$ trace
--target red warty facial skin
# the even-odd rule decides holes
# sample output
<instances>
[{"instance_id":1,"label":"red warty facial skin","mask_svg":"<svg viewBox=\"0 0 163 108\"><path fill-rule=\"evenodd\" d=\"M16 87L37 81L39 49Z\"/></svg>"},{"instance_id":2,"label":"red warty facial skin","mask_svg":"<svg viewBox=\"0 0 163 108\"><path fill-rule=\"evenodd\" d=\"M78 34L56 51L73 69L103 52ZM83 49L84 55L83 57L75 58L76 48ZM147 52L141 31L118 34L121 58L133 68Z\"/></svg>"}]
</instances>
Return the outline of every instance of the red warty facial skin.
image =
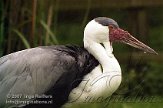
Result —
<instances>
[{"instance_id":1,"label":"red warty facial skin","mask_svg":"<svg viewBox=\"0 0 163 108\"><path fill-rule=\"evenodd\" d=\"M116 42L121 42L129 45L136 48L143 50L145 52L151 53L154 54L159 54L156 52L151 48L140 41L138 40L129 33L127 32L129 31L125 31L122 29L118 28L114 28L111 26L109 26L109 38L111 43Z\"/></svg>"},{"instance_id":2,"label":"red warty facial skin","mask_svg":"<svg viewBox=\"0 0 163 108\"><path fill-rule=\"evenodd\" d=\"M118 28L116 29L112 28L111 30L110 28L109 34L109 38L111 42L121 41L125 40L128 35L131 35L126 31L125 31L122 29Z\"/></svg>"}]
</instances>

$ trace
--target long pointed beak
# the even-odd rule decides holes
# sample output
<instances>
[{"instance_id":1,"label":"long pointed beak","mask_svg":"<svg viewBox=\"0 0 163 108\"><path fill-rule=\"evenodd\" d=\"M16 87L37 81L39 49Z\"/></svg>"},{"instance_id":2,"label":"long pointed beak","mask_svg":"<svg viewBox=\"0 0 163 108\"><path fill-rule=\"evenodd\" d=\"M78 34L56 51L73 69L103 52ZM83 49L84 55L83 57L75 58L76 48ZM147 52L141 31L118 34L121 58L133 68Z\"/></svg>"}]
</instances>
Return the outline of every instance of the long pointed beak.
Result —
<instances>
[{"instance_id":1,"label":"long pointed beak","mask_svg":"<svg viewBox=\"0 0 163 108\"><path fill-rule=\"evenodd\" d=\"M143 50L145 52L154 54L158 54L158 53L148 46L138 40L129 33L128 32L123 30L124 29L117 28L119 29L110 29L109 39L113 42L120 41L118 42L122 42L136 48Z\"/></svg>"},{"instance_id":2,"label":"long pointed beak","mask_svg":"<svg viewBox=\"0 0 163 108\"><path fill-rule=\"evenodd\" d=\"M122 42L136 48L143 50L144 52L153 53L151 54L156 54L157 56L158 53L148 46L138 40L127 32L126 36L125 37L121 42Z\"/></svg>"}]
</instances>

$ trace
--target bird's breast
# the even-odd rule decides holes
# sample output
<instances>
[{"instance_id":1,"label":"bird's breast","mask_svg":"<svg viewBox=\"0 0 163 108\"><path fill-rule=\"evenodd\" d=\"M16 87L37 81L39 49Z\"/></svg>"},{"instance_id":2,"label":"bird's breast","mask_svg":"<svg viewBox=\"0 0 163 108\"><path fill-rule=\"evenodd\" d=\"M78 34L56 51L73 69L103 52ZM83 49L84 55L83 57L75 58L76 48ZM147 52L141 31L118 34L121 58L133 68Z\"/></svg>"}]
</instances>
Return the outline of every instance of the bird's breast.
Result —
<instances>
[{"instance_id":1,"label":"bird's breast","mask_svg":"<svg viewBox=\"0 0 163 108\"><path fill-rule=\"evenodd\" d=\"M83 103L98 102L100 98L102 100L106 98L111 95L112 95L112 93L116 91L119 86L121 82L121 71L115 71L107 72L103 73L101 66L102 65L98 65L97 67L93 69L90 73L85 76L82 81L79 85L79 86L73 89L69 96L69 103Z\"/></svg>"}]
</instances>

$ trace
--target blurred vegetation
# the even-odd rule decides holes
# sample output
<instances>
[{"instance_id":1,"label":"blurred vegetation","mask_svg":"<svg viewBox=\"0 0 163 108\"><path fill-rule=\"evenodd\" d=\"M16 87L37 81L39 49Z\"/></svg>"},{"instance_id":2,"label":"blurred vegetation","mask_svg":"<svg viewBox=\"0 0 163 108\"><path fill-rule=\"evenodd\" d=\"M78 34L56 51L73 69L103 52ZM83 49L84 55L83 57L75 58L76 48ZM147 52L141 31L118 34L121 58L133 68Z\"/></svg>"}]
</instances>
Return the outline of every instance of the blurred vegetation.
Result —
<instances>
[{"instance_id":1,"label":"blurred vegetation","mask_svg":"<svg viewBox=\"0 0 163 108\"><path fill-rule=\"evenodd\" d=\"M151 61L142 57L146 54L136 55L139 57L134 59L133 53L139 51L125 45L118 44L114 44L114 51L115 55L121 55L121 53L126 53L127 59L123 61L122 56L118 59L121 65L123 74L123 79L122 83L120 87L115 94L118 93L124 93L126 97L127 95L135 96L137 92L141 89L141 93L138 95L148 95L163 96L163 66L162 60L163 54L163 7L146 7L132 8L120 9L122 8L92 9L91 6L91 0L86 1L86 9L74 10L62 10L60 6L60 0L28 0L30 1L22 0L3 0L0 4L0 56L2 56L13 52L32 47L36 47L42 45L68 44L76 44L82 46L83 44L83 33L84 27L88 21L94 18L99 16L103 16L110 17L114 19L119 23L120 27L132 33L133 35L146 43L154 49L159 52L159 55L155 58L159 58L157 60L153 59ZM154 107L161 108L162 104L134 104L123 103L119 104L111 104L112 108L138 108L136 107L152 108ZM92 105L91 103L90 107L96 108L100 108L101 105ZM145 12L145 20L141 19L142 13ZM145 21L144 25L141 24L141 21ZM143 10L140 16L138 12ZM83 106L82 108L87 108Z\"/></svg>"}]
</instances>

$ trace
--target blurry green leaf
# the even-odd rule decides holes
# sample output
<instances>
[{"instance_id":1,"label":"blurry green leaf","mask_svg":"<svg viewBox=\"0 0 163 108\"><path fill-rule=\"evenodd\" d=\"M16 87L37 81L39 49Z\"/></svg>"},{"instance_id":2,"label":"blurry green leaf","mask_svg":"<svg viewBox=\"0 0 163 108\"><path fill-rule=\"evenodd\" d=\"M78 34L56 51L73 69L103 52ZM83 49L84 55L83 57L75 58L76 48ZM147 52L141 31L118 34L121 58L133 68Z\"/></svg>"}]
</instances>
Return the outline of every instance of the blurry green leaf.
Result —
<instances>
[{"instance_id":1,"label":"blurry green leaf","mask_svg":"<svg viewBox=\"0 0 163 108\"><path fill-rule=\"evenodd\" d=\"M42 26L46 29L51 38L53 43L56 44L58 44L57 38L56 37L49 27L47 25L42 19L40 22ZM51 40L49 39L50 40L45 40L47 41ZM50 43L52 42L47 42Z\"/></svg>"},{"instance_id":2,"label":"blurry green leaf","mask_svg":"<svg viewBox=\"0 0 163 108\"><path fill-rule=\"evenodd\" d=\"M24 44L26 48L30 48L30 45L28 41L27 41L25 37L22 33L15 29L12 30L20 37L20 38Z\"/></svg>"}]
</instances>

